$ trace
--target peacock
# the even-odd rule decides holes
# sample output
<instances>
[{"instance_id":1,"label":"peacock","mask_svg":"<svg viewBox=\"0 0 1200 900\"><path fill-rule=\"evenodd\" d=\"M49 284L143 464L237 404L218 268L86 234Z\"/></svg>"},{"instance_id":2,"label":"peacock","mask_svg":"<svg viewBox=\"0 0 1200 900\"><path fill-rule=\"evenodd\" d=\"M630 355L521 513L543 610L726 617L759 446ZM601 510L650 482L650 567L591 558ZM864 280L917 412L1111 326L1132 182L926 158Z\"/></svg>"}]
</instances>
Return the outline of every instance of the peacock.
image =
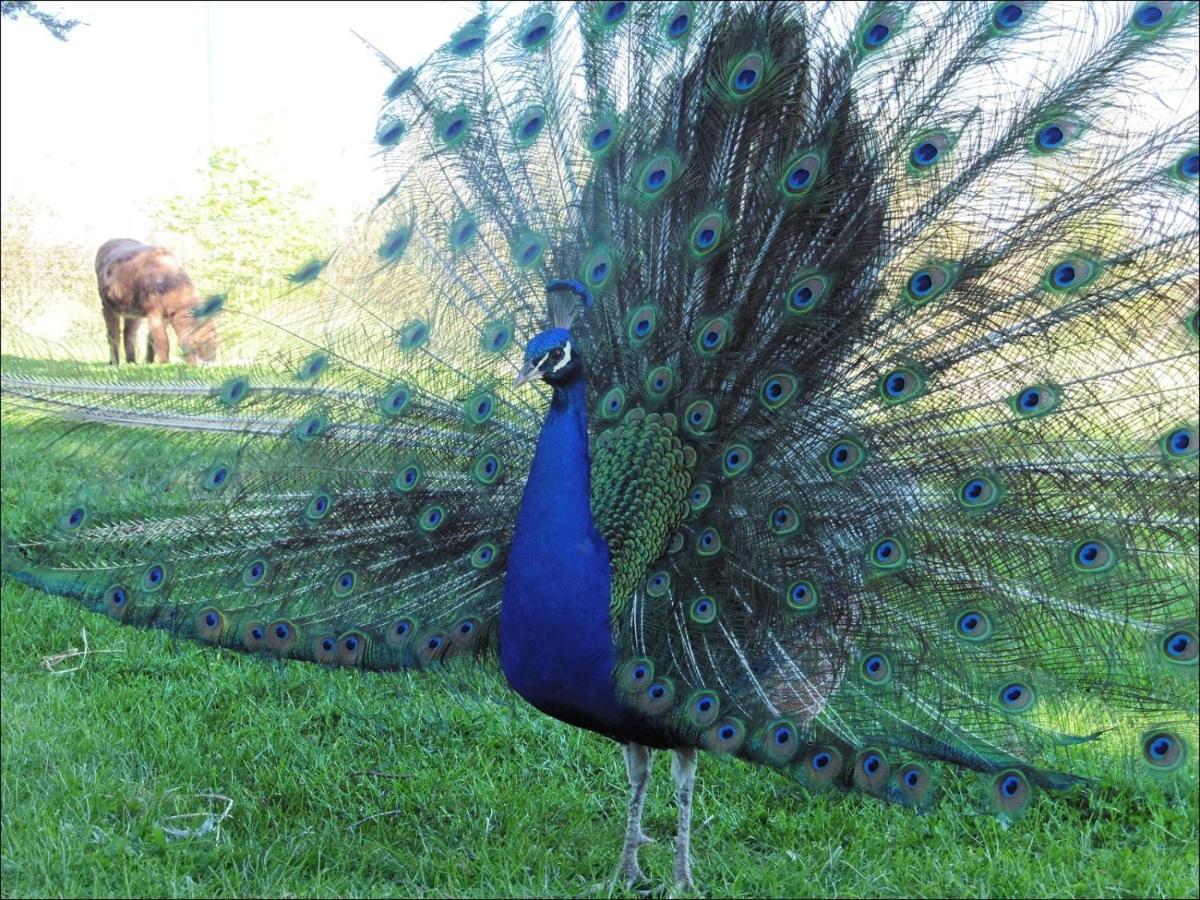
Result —
<instances>
[{"instance_id":1,"label":"peacock","mask_svg":"<svg viewBox=\"0 0 1200 900\"><path fill-rule=\"evenodd\" d=\"M698 750L772 767L809 790L855 791L924 811L949 779L971 778L979 807L1011 821L1038 799L1102 781L1194 788L1196 770L1200 471L1198 111L1168 100L1182 68L1195 85L1197 4L668 2L616 1L480 9L426 63L410 68L391 62L375 136L389 185L357 239L292 271L275 312L263 317L216 298L195 314L239 319L271 334L272 351L215 378L193 369L53 374L13 358L3 372L4 407L31 423L22 433L91 472L81 485L56 488L56 508L6 526L3 567L8 576L117 620L256 655L375 670L497 664L513 691L542 713L620 744L631 789L618 877L634 885L653 750L667 750L679 808L673 882L692 885L689 832ZM100 457L127 459L127 472L101 469Z\"/></svg>"}]
</instances>

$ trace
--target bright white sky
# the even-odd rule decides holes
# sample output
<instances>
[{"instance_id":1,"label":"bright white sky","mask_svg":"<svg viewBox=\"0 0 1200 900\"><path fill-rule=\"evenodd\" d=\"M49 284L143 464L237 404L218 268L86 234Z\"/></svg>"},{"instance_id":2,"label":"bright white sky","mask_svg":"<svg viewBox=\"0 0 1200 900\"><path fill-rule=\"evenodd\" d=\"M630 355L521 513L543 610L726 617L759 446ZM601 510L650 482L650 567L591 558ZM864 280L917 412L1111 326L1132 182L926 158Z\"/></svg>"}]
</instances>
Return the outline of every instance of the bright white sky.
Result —
<instances>
[{"instance_id":1,"label":"bright white sky","mask_svg":"<svg viewBox=\"0 0 1200 900\"><path fill-rule=\"evenodd\" d=\"M403 66L419 63L479 9L469 2L293 2L49 3L40 6L83 21L63 44L30 19L3 20L0 52L1 194L35 197L53 210L54 221L39 223L57 239L96 245L116 234L145 239L148 226L142 213L148 197L175 194L196 179L212 144L250 148L268 141L273 151L255 158L276 167L284 184L313 184L321 205L334 207L344 216L382 193L384 183L374 154L373 133L389 72L351 32L356 30Z\"/></svg>"},{"instance_id":2,"label":"bright white sky","mask_svg":"<svg viewBox=\"0 0 1200 900\"><path fill-rule=\"evenodd\" d=\"M54 218L37 224L40 236L90 245L117 235L151 239L144 214L147 198L173 194L193 186L213 144L270 148L254 158L256 164L275 168L283 183L312 185L322 206L336 208L346 222L351 212L379 196L386 187L374 151L373 134L389 72L351 32L354 28L403 67L421 62L480 8L471 2L205 2L42 2L45 9L83 20L65 43L54 40L39 24L25 18L1 23L0 96L0 195L34 197L49 207ZM1179 93L1164 105L1181 109L1196 108L1197 76L1194 70L1172 73L1155 87L1160 94ZM1133 5L1056 7L1056 15L1091 14L1102 9L1127 17ZM1142 114L1163 114L1157 108L1137 110Z\"/></svg>"}]
</instances>

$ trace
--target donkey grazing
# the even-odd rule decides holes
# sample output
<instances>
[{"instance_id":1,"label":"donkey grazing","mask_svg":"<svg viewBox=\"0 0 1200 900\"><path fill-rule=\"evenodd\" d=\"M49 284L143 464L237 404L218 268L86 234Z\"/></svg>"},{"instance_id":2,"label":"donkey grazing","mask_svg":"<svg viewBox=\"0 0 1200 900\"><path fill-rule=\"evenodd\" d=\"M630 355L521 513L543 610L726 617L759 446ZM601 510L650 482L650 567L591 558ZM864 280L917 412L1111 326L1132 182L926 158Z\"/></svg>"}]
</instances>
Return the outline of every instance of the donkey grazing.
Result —
<instances>
[{"instance_id":1,"label":"donkey grazing","mask_svg":"<svg viewBox=\"0 0 1200 900\"><path fill-rule=\"evenodd\" d=\"M95 266L110 350L110 364L118 365L122 322L124 322L124 343L126 362L136 363L136 338L143 318L149 322L149 343L146 362L169 362L169 344L166 329L168 321L174 329L187 363L210 362L215 358L217 339L216 326L210 317L195 315L203 303L191 281L169 250L144 244L130 239L112 239L98 249Z\"/></svg>"}]
</instances>

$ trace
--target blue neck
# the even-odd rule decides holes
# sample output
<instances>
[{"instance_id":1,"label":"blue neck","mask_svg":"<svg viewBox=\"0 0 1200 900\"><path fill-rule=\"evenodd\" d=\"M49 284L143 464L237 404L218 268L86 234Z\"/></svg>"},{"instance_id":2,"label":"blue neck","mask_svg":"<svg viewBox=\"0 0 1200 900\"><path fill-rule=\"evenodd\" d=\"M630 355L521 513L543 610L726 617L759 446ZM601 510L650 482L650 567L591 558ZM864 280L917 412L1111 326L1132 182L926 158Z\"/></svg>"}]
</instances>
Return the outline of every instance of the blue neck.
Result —
<instances>
[{"instance_id":1,"label":"blue neck","mask_svg":"<svg viewBox=\"0 0 1200 900\"><path fill-rule=\"evenodd\" d=\"M519 511L514 544L524 537L536 540L543 555L556 549L561 550L566 537L595 533L590 506L590 472L585 391L582 376L563 386L554 388L553 398L542 429Z\"/></svg>"},{"instance_id":2,"label":"blue neck","mask_svg":"<svg viewBox=\"0 0 1200 900\"><path fill-rule=\"evenodd\" d=\"M620 734L625 717L616 700L612 679L616 658L610 622L611 580L608 547L595 528L590 507L590 472L584 380L581 374L564 386L555 386L552 403L545 420L519 510L507 568L500 619L501 667L513 688L537 708L566 722L613 735Z\"/></svg>"}]
</instances>

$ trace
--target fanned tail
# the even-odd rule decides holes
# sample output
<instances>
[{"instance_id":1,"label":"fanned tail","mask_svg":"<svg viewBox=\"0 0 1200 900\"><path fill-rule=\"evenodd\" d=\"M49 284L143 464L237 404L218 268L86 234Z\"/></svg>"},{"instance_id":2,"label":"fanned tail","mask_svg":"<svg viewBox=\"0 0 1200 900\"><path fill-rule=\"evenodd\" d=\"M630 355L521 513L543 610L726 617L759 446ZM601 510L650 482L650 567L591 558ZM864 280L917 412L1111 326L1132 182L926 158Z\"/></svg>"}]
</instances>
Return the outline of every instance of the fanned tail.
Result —
<instances>
[{"instance_id":1,"label":"fanned tail","mask_svg":"<svg viewBox=\"0 0 1200 900\"><path fill-rule=\"evenodd\" d=\"M624 698L678 741L778 766L811 787L840 786L923 807L934 797L940 762L985 772L984 805L1008 817L1028 806L1038 786L1058 789L1089 777L1194 779L1196 754L1198 423L1198 121L1191 107L1164 126L1141 114L1171 65L1194 62L1196 3L1076 6L1053 18L1040 3L535 4L514 18L481 13L420 68L393 70L376 136L396 181L373 211L366 274L347 288L318 260L292 274L294 322L276 322L289 350L217 382L155 371L146 383L86 370L67 380L6 363L4 404L37 419L28 439L54 441L81 470L115 457L135 463L122 479L103 477L5 539L5 565L16 577L118 617L249 650L381 669L491 645L507 544L538 428L539 407L511 389L520 342L566 314L588 368L594 516L613 552L613 609ZM565 282L591 302L546 307L546 288Z\"/></svg>"}]
</instances>

